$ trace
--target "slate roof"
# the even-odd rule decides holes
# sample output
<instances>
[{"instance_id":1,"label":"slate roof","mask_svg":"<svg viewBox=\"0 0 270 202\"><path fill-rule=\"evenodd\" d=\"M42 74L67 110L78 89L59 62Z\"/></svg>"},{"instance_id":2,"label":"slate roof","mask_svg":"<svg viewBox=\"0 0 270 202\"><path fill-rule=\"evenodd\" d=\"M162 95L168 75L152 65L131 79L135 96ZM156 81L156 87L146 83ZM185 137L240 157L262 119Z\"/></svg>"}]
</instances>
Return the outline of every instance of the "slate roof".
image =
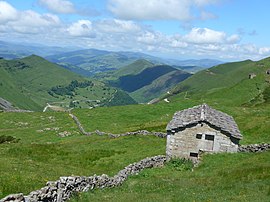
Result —
<instances>
[{"instance_id":1,"label":"slate roof","mask_svg":"<svg viewBox=\"0 0 270 202\"><path fill-rule=\"evenodd\" d=\"M180 128L183 128L189 125L194 124L201 122L205 122L218 128L223 131L224 131L228 133L233 137L237 138L238 139L242 139L242 135L241 135L237 125L232 116L230 116L227 114L220 111L214 109L210 107L206 104L201 104L203 105L195 106L195 107L176 112L173 117L173 118L168 124L166 129L168 132L172 132Z\"/></svg>"}]
</instances>

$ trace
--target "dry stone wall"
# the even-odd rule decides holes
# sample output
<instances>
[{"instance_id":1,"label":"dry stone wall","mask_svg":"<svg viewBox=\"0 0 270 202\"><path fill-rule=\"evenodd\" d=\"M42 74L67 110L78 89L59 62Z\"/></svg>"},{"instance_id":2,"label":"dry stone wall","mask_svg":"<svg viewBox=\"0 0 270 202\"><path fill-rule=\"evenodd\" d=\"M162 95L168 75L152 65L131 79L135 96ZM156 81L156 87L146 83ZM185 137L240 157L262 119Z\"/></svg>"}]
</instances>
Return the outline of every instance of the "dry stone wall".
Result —
<instances>
[{"instance_id":1,"label":"dry stone wall","mask_svg":"<svg viewBox=\"0 0 270 202\"><path fill-rule=\"evenodd\" d=\"M76 116L71 113L69 113L70 117L73 119L77 126L80 132L84 135L90 136L91 135L95 134L100 135L104 135L108 134L108 136L112 138L116 138L124 136L141 135L152 135L158 137L163 138L167 137L167 133L159 132L150 132L146 130L140 130L132 132L128 132L120 134L116 134L108 133L97 130L93 132L86 132L79 120Z\"/></svg>"},{"instance_id":2,"label":"dry stone wall","mask_svg":"<svg viewBox=\"0 0 270 202\"><path fill-rule=\"evenodd\" d=\"M80 192L85 192L91 190L100 188L104 188L115 187L121 185L128 177L128 176L136 174L143 170L143 169L163 166L166 161L166 158L163 154L158 156L150 157L144 159L140 161L129 165L112 177L104 174L91 176L90 177L80 176L60 177L60 179L56 181L47 182L46 186L38 190L32 192L27 196L23 196L23 194L13 194L6 197L0 201L1 202L63 202L69 200L73 194Z\"/></svg>"},{"instance_id":3,"label":"dry stone wall","mask_svg":"<svg viewBox=\"0 0 270 202\"><path fill-rule=\"evenodd\" d=\"M263 152L269 150L270 150L270 144L266 143L262 143L260 144L254 144L246 145L242 145L238 147L238 152L252 152L250 153Z\"/></svg>"}]
</instances>

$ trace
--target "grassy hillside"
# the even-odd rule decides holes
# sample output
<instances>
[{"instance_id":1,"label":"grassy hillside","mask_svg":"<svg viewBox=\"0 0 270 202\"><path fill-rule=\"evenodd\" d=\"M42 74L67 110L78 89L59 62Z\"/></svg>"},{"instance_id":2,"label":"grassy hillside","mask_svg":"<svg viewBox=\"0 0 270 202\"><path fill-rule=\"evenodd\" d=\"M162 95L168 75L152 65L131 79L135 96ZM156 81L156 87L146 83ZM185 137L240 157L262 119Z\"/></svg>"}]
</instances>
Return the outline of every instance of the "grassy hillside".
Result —
<instances>
[{"instance_id":1,"label":"grassy hillside","mask_svg":"<svg viewBox=\"0 0 270 202\"><path fill-rule=\"evenodd\" d=\"M108 80L116 83L118 78L123 76L130 75L135 75L146 69L146 68L155 66L155 64L143 59L139 59L132 63L120 68L120 69L117 70L107 71L97 74L94 75L94 78L102 80Z\"/></svg>"},{"instance_id":2,"label":"grassy hillside","mask_svg":"<svg viewBox=\"0 0 270 202\"><path fill-rule=\"evenodd\" d=\"M146 60L138 60L133 63L119 69L115 71L107 72L97 75L96 78L102 79L110 85L121 89L129 93L133 99L134 99L138 102L143 103L147 102L159 96L165 92L173 86L189 77L191 74L174 68L170 66L166 65L156 65Z\"/></svg>"},{"instance_id":3,"label":"grassy hillside","mask_svg":"<svg viewBox=\"0 0 270 202\"><path fill-rule=\"evenodd\" d=\"M0 78L1 76L0 85L0 97L2 97L14 103L17 107L22 108L38 110L39 108L39 106L32 100L27 96L23 94L14 82L13 78L12 78L6 70L2 68L0 68ZM0 65L2 65L2 60L0 60Z\"/></svg>"},{"instance_id":4,"label":"grassy hillside","mask_svg":"<svg viewBox=\"0 0 270 202\"><path fill-rule=\"evenodd\" d=\"M122 76L129 75L135 75L141 72L147 68L155 66L155 64L146 60L142 59L136 61L135 62L123 67L118 70L113 72L112 77L114 77L118 78Z\"/></svg>"},{"instance_id":5,"label":"grassy hillside","mask_svg":"<svg viewBox=\"0 0 270 202\"><path fill-rule=\"evenodd\" d=\"M186 79L190 76L190 74L177 70L176 71L172 71L159 77L152 82L148 85L143 86L143 87L129 94L135 99L135 100L141 103L144 103L150 100L157 98L163 93L167 92L171 87Z\"/></svg>"},{"instance_id":6,"label":"grassy hillside","mask_svg":"<svg viewBox=\"0 0 270 202\"><path fill-rule=\"evenodd\" d=\"M2 74L0 75L2 83L0 96L12 102L14 105L25 109L40 110L46 106L46 103L52 103L52 105L56 105L64 108L71 107L94 107L94 106L107 104L114 96L116 89L107 86L100 82L92 80L88 80L55 64L51 63L40 57L33 55L22 59L14 60L0 60L0 67ZM132 99L126 94L122 93L121 99Z\"/></svg>"},{"instance_id":7,"label":"grassy hillside","mask_svg":"<svg viewBox=\"0 0 270 202\"><path fill-rule=\"evenodd\" d=\"M156 66L147 68L143 70L143 71L135 75L130 75L122 76L119 78L119 82L116 86L128 92L132 92L137 90L143 87L152 83L153 81L161 76L166 74L175 70L175 69L169 66L161 65L160 66Z\"/></svg>"},{"instance_id":8,"label":"grassy hillside","mask_svg":"<svg viewBox=\"0 0 270 202\"><path fill-rule=\"evenodd\" d=\"M257 62L250 61L250 60L241 62L229 63L221 65L205 70L201 71L182 82L170 91L171 95L167 95L164 97L172 97L169 99L177 99L175 100L184 99L201 99L199 100L210 102L216 105L226 102L226 104L235 105L239 105L243 104L264 102L263 94L266 98L268 93L265 93L269 87L270 80L269 75L266 74L266 70L270 68L270 58L265 59ZM250 72L256 74L256 77L252 79L249 79ZM232 98L230 99L223 99L225 98Z\"/></svg>"}]
</instances>

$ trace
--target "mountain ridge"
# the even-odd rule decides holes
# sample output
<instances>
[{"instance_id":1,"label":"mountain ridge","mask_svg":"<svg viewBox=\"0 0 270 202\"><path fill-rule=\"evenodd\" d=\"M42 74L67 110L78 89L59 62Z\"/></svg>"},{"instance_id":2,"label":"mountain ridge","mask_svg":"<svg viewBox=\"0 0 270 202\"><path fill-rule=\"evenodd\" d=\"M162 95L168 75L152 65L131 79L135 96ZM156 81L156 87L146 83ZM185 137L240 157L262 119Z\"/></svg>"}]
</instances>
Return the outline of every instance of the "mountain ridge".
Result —
<instances>
[{"instance_id":1,"label":"mountain ridge","mask_svg":"<svg viewBox=\"0 0 270 202\"><path fill-rule=\"evenodd\" d=\"M111 71L108 73L105 72L97 76L110 85L121 89L129 93L132 98L141 103L149 102L151 100L158 97L169 89L174 85L182 81L192 75L188 73L168 65L157 65L144 59L139 59L132 63L115 71Z\"/></svg>"}]
</instances>

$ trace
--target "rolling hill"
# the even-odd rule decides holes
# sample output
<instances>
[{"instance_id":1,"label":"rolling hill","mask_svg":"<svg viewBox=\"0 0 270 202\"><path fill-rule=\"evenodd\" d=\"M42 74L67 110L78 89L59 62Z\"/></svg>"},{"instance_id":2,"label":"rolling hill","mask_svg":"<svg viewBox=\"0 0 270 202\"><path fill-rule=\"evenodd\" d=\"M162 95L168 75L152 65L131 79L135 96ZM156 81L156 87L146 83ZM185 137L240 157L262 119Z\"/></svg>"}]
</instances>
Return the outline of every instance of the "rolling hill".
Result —
<instances>
[{"instance_id":1,"label":"rolling hill","mask_svg":"<svg viewBox=\"0 0 270 202\"><path fill-rule=\"evenodd\" d=\"M104 72L118 69L131 63L141 57L141 54L137 55L128 53L129 54L125 54L125 52L113 52L94 49L89 49L85 50L82 50L76 51L60 54L54 55L47 57L46 58L50 61L61 65L66 66L72 65L87 71L92 75L100 72Z\"/></svg>"},{"instance_id":2,"label":"rolling hill","mask_svg":"<svg viewBox=\"0 0 270 202\"><path fill-rule=\"evenodd\" d=\"M125 92L119 93L117 89L107 86L101 82L91 79L93 80L86 79L76 74L46 60L36 55L33 55L25 58L14 60L8 60L0 59L0 75L1 79L0 90L0 97L4 98L18 107L23 109L40 110L45 107L47 103L65 108L70 107L91 107L103 105L112 105L112 103L132 104L137 103L129 97ZM113 100L115 99L119 100L116 102Z\"/></svg>"},{"instance_id":3,"label":"rolling hill","mask_svg":"<svg viewBox=\"0 0 270 202\"><path fill-rule=\"evenodd\" d=\"M156 65L153 63L143 59L140 59L131 64L121 68L118 70L107 73L99 74L97 77L102 79L110 85L121 89L129 93L132 98L139 102L147 102L159 96L165 92L173 86L189 77L191 74L174 68L168 65Z\"/></svg>"},{"instance_id":4,"label":"rolling hill","mask_svg":"<svg viewBox=\"0 0 270 202\"><path fill-rule=\"evenodd\" d=\"M238 62L224 64L220 65L198 72L176 86L170 91L170 95L165 95L165 97L172 97L169 99L200 99L205 101L209 101L218 103L226 101L229 104L235 104L256 103L264 102L268 100L269 95L270 75L266 74L266 72L270 67L270 58L267 58L256 62L249 60ZM253 79L249 78L249 74L254 74L256 75ZM232 98L230 99L224 99L226 98Z\"/></svg>"}]
</instances>

